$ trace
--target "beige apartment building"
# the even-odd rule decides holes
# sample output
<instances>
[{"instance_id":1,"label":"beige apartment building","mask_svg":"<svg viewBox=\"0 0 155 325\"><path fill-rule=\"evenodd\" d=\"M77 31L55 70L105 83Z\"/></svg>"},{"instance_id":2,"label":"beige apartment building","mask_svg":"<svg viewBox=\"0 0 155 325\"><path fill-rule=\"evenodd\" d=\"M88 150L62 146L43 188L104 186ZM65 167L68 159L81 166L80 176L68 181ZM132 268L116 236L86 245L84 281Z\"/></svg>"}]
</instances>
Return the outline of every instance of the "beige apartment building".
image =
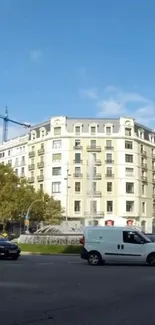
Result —
<instances>
[{"instance_id":1,"label":"beige apartment building","mask_svg":"<svg viewBox=\"0 0 155 325\"><path fill-rule=\"evenodd\" d=\"M66 220L71 222L76 225L80 224L85 224L91 218L91 214L96 223L109 224L116 224L119 217L123 218L125 224L132 224L142 228L149 232L152 232L152 222L155 216L155 133L150 129L137 123L133 118L127 118L121 117L117 119L93 119L71 118L59 116L39 125L34 126L29 133L26 148L27 155L26 159L27 163L26 176L31 184L36 188L40 188L60 201L65 210ZM8 142L0 146L0 162L4 161L3 152L7 151ZM88 163L90 155L93 155L91 190L90 185L89 173L90 167Z\"/></svg>"}]
</instances>

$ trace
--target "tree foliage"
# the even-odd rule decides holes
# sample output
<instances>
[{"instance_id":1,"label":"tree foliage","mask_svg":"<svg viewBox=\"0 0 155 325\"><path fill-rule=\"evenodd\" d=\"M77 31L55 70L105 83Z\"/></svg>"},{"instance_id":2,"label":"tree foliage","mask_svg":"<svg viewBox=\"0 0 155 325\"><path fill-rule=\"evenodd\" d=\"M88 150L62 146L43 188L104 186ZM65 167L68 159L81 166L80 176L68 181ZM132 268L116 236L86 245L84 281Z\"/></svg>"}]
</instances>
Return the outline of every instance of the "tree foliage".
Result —
<instances>
[{"instance_id":1,"label":"tree foliage","mask_svg":"<svg viewBox=\"0 0 155 325\"><path fill-rule=\"evenodd\" d=\"M21 179L17 176L15 174L12 168L8 165L4 165L0 164L0 222L3 223L7 222L8 220L13 221L23 221L28 211L30 221L31 220L40 221L45 221L49 223L58 224L61 222L63 210L58 201L46 194L39 190L37 191L32 187L34 186L29 185L26 179Z\"/></svg>"}]
</instances>

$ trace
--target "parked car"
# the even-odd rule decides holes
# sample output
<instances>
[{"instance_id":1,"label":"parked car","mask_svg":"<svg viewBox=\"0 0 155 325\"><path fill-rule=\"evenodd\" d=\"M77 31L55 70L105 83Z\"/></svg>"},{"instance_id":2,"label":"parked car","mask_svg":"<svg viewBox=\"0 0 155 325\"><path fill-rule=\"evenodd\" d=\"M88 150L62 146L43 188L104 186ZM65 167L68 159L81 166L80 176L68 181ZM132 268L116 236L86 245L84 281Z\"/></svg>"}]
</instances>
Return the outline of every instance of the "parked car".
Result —
<instances>
[{"instance_id":1,"label":"parked car","mask_svg":"<svg viewBox=\"0 0 155 325\"><path fill-rule=\"evenodd\" d=\"M19 245L10 242L5 238L0 238L0 258L3 259L1 258L6 258L16 260L19 258L21 251L21 249L17 246Z\"/></svg>"},{"instance_id":2,"label":"parked car","mask_svg":"<svg viewBox=\"0 0 155 325\"><path fill-rule=\"evenodd\" d=\"M80 242L83 246L81 253L81 258L87 260L90 265L96 265L103 264L107 262L138 263L146 263L150 265L155 266L155 242L153 242L144 234L136 228L122 227L84 227L84 235Z\"/></svg>"}]
</instances>

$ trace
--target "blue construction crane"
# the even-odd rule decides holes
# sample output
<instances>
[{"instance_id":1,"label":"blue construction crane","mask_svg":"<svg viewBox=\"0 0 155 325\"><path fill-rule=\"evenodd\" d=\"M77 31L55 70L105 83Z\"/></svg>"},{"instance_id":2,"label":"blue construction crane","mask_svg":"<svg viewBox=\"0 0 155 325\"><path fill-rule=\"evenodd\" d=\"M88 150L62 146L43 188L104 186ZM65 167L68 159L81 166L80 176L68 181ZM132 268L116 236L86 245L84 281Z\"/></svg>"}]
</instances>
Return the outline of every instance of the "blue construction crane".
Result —
<instances>
[{"instance_id":1,"label":"blue construction crane","mask_svg":"<svg viewBox=\"0 0 155 325\"><path fill-rule=\"evenodd\" d=\"M8 131L8 122L10 122L24 127L29 128L32 126L30 124L18 122L9 118L8 115L8 109L6 106L5 110L5 114L4 116L0 114L0 118L3 119L3 142L6 142L7 141Z\"/></svg>"}]
</instances>

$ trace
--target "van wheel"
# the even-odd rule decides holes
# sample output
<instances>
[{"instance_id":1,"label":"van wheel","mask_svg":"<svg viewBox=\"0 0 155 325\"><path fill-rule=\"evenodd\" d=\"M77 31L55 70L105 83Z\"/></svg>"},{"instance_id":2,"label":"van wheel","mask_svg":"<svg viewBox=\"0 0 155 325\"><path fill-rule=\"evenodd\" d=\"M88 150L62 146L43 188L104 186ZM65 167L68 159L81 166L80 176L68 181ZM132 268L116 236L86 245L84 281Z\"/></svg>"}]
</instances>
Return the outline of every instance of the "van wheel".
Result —
<instances>
[{"instance_id":1,"label":"van wheel","mask_svg":"<svg viewBox=\"0 0 155 325\"><path fill-rule=\"evenodd\" d=\"M100 254L98 253L100 252L92 251L90 253L89 251L88 258L88 263L93 266L96 266L101 264L102 263L102 259Z\"/></svg>"},{"instance_id":2,"label":"van wheel","mask_svg":"<svg viewBox=\"0 0 155 325\"><path fill-rule=\"evenodd\" d=\"M150 253L152 254L148 255L147 259L147 263L151 266L155 266L155 253Z\"/></svg>"}]
</instances>

